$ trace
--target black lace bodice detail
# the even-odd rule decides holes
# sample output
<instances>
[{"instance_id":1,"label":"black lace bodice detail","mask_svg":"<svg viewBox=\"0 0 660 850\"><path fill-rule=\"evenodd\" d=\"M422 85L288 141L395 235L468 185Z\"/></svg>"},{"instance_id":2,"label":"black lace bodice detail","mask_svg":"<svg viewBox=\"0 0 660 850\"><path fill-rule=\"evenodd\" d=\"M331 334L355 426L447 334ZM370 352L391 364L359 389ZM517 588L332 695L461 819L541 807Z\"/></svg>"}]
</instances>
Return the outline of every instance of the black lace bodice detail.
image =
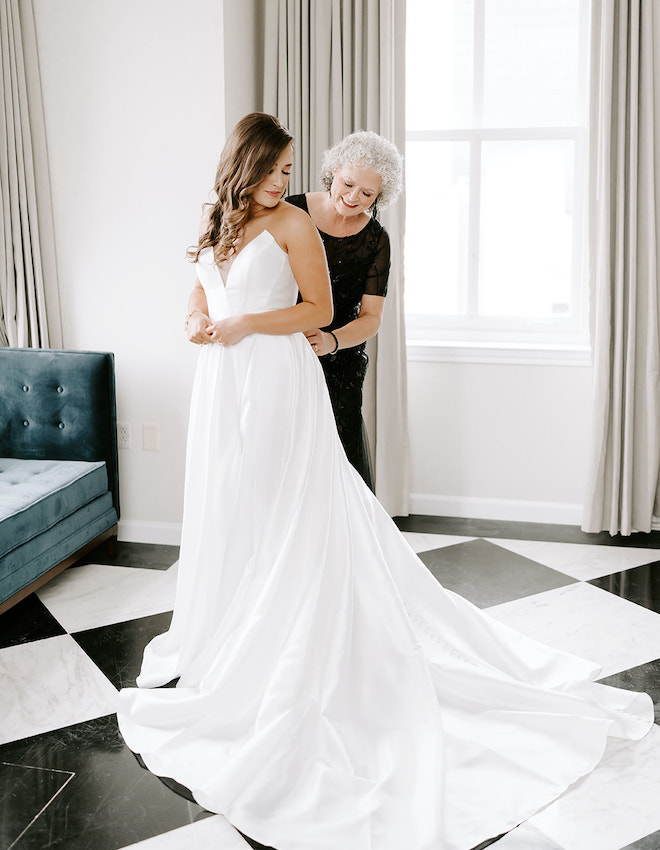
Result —
<instances>
[{"instance_id":1,"label":"black lace bodice detail","mask_svg":"<svg viewBox=\"0 0 660 850\"><path fill-rule=\"evenodd\" d=\"M334 311L333 322L322 330L335 330L358 318L363 295L386 296L390 264L390 244L387 232L375 219L371 219L362 232L346 237L334 237L319 230L325 249L329 269ZM363 385L368 363L364 342L354 347L339 350L336 354L319 358L326 380L339 435L349 460L360 473L367 484L373 489L371 462L361 411ZM306 195L288 196L287 201L309 213Z\"/></svg>"}]
</instances>

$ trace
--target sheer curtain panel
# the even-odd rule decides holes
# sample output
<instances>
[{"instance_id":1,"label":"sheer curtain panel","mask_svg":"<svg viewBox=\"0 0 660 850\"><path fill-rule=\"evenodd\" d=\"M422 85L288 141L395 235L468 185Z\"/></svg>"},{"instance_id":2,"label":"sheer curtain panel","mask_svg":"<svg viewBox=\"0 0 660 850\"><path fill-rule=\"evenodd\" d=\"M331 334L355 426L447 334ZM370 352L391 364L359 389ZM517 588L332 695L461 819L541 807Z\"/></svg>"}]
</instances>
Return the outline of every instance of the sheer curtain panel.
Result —
<instances>
[{"instance_id":1,"label":"sheer curtain panel","mask_svg":"<svg viewBox=\"0 0 660 850\"><path fill-rule=\"evenodd\" d=\"M658 513L658 488L660 468L660 320L658 300L658 276L660 249L660 6L656 0L603 0L592 5L590 245L592 277L592 338L594 357L594 414L588 488L583 524L584 531L628 535L635 531L650 531L653 515Z\"/></svg>"},{"instance_id":2,"label":"sheer curtain panel","mask_svg":"<svg viewBox=\"0 0 660 850\"><path fill-rule=\"evenodd\" d=\"M31 0L0 0L0 107L2 119L0 136L0 345L33 348L58 347L62 345L46 143L34 19Z\"/></svg>"}]
</instances>

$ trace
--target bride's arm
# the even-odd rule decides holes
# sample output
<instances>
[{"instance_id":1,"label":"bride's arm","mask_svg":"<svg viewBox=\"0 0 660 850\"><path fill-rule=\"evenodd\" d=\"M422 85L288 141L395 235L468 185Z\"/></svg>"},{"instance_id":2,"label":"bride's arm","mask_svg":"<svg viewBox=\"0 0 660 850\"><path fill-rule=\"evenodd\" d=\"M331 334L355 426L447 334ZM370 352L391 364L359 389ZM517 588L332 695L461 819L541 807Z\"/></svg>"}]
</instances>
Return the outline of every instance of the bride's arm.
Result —
<instances>
[{"instance_id":1,"label":"bride's arm","mask_svg":"<svg viewBox=\"0 0 660 850\"><path fill-rule=\"evenodd\" d=\"M288 253L290 265L303 300L290 307L267 312L250 314L227 318L214 323L210 338L225 345L234 344L247 335L253 333L276 335L286 335L329 324L333 314L332 299L327 264L323 245L316 229L308 215L296 208L289 207L290 212L286 210L273 227L273 235Z\"/></svg>"},{"instance_id":2,"label":"bride's arm","mask_svg":"<svg viewBox=\"0 0 660 850\"><path fill-rule=\"evenodd\" d=\"M208 331L211 321L208 315L208 308L206 296L201 283L197 280L188 300L187 314L185 318L184 325L189 341L196 344L204 344L211 341Z\"/></svg>"},{"instance_id":3,"label":"bride's arm","mask_svg":"<svg viewBox=\"0 0 660 850\"><path fill-rule=\"evenodd\" d=\"M211 321L208 315L208 306L205 292L199 280L197 279L188 301L186 317L184 321L184 327L190 342L197 344L203 344L211 342L208 331ZM198 232L199 240L208 228L210 206L206 206L201 219Z\"/></svg>"}]
</instances>

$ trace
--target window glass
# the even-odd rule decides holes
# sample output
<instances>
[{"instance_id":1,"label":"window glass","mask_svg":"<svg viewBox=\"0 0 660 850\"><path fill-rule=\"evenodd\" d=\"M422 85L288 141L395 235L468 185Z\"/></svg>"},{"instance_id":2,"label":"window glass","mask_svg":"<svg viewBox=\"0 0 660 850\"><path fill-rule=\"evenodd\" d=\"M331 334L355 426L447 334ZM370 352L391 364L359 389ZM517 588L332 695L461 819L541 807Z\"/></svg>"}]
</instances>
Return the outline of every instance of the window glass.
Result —
<instances>
[{"instance_id":1,"label":"window glass","mask_svg":"<svg viewBox=\"0 0 660 850\"><path fill-rule=\"evenodd\" d=\"M464 311L467 279L467 251L469 171L469 144L465 142L433 142L422 141L407 143L407 233L405 250L406 273L422 284L414 286L407 297L407 308L411 313L452 314Z\"/></svg>"},{"instance_id":2,"label":"window glass","mask_svg":"<svg viewBox=\"0 0 660 850\"><path fill-rule=\"evenodd\" d=\"M484 126L534 127L575 125L578 121L578 100L577 95L579 36L579 3L574 0L487 0L484 4Z\"/></svg>"},{"instance_id":3,"label":"window glass","mask_svg":"<svg viewBox=\"0 0 660 850\"><path fill-rule=\"evenodd\" d=\"M466 340L477 339L483 330L490 340L494 329L533 334L555 328L565 341L567 330L582 341L587 339L584 219L587 166L585 156L587 110L588 0L407 0L406 117L406 188L405 299L409 325L419 337L426 325L433 337L448 327L455 336L463 329Z\"/></svg>"},{"instance_id":4,"label":"window glass","mask_svg":"<svg viewBox=\"0 0 660 850\"><path fill-rule=\"evenodd\" d=\"M564 317L570 309L572 260L572 216L574 143L564 140L484 142L482 152L482 168L479 281L479 314L486 316L511 316L537 318Z\"/></svg>"},{"instance_id":5,"label":"window glass","mask_svg":"<svg viewBox=\"0 0 660 850\"><path fill-rule=\"evenodd\" d=\"M472 1L436 0L421 2L417 1L407 16L406 32L408 56L415 53L420 61L408 61L406 69L406 125L408 129L441 129L453 126L470 126L473 114L473 5Z\"/></svg>"}]
</instances>

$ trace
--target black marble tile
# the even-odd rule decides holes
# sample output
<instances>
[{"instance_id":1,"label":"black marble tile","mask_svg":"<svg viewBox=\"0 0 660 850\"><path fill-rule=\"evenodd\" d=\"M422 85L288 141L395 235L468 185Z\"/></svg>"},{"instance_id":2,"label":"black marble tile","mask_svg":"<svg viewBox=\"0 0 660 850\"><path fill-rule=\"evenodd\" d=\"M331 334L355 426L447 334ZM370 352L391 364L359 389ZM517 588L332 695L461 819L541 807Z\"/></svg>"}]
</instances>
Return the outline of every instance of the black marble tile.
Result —
<instances>
[{"instance_id":1,"label":"black marble tile","mask_svg":"<svg viewBox=\"0 0 660 850\"><path fill-rule=\"evenodd\" d=\"M658 831L620 849L623 850L660 850L660 831Z\"/></svg>"},{"instance_id":2,"label":"black marble tile","mask_svg":"<svg viewBox=\"0 0 660 850\"><path fill-rule=\"evenodd\" d=\"M261 844L255 840L246 835L242 833L241 834L245 840L250 846L254 850L276 850L276 848L269 847Z\"/></svg>"},{"instance_id":3,"label":"black marble tile","mask_svg":"<svg viewBox=\"0 0 660 850\"><path fill-rule=\"evenodd\" d=\"M120 541L117 545L117 555L113 557L108 555L105 543L93 550L80 560L75 566L92 563L96 564L166 570L179 558L179 547L170 545L137 543L125 542Z\"/></svg>"},{"instance_id":4,"label":"black marble tile","mask_svg":"<svg viewBox=\"0 0 660 850\"><path fill-rule=\"evenodd\" d=\"M476 847L472 850L485 850L485 848L490 847L497 843L501 838L503 838L505 834L487 840L481 843Z\"/></svg>"},{"instance_id":5,"label":"black marble tile","mask_svg":"<svg viewBox=\"0 0 660 850\"><path fill-rule=\"evenodd\" d=\"M604 684L629 690L648 693L652 698L655 709L655 722L660 724L660 659L658 659L598 680ZM658 654L660 657L660 647L658 647ZM657 847L660 848L660 842Z\"/></svg>"},{"instance_id":6,"label":"black marble tile","mask_svg":"<svg viewBox=\"0 0 660 850\"><path fill-rule=\"evenodd\" d=\"M660 614L660 561L655 561L651 563L590 580L590 583L598 587Z\"/></svg>"},{"instance_id":7,"label":"black marble tile","mask_svg":"<svg viewBox=\"0 0 660 850\"><path fill-rule=\"evenodd\" d=\"M34 592L15 605L0 616L0 649L37 640L44 639L67 633Z\"/></svg>"},{"instance_id":8,"label":"black marble tile","mask_svg":"<svg viewBox=\"0 0 660 850\"><path fill-rule=\"evenodd\" d=\"M17 842L28 830L38 813L43 812L46 808L72 779L74 774L68 771L47 769L3 762L0 766L0 810L2 814L0 821L0 847L7 848L16 846Z\"/></svg>"},{"instance_id":9,"label":"black marble tile","mask_svg":"<svg viewBox=\"0 0 660 850\"><path fill-rule=\"evenodd\" d=\"M144 649L150 639L168 630L172 616L172 611L101 627L73 634L74 639L117 689L135 686L135 680L140 671Z\"/></svg>"},{"instance_id":10,"label":"black marble tile","mask_svg":"<svg viewBox=\"0 0 660 850\"><path fill-rule=\"evenodd\" d=\"M477 539L418 554L421 559L444 587L458 593L480 607L485 608L570 584L575 583L575 579L488 541Z\"/></svg>"},{"instance_id":11,"label":"black marble tile","mask_svg":"<svg viewBox=\"0 0 660 850\"><path fill-rule=\"evenodd\" d=\"M116 850L196 821L210 814L196 804L188 802L170 790L152 774L142 769L121 738L114 716L108 716L0 746L0 786L3 790L0 815L0 847L20 850ZM11 793L11 784L18 776L17 770L22 767L21 784L16 793ZM54 797L58 780L53 778L57 771L68 780ZM14 845L16 830L28 828Z\"/></svg>"},{"instance_id":12,"label":"black marble tile","mask_svg":"<svg viewBox=\"0 0 660 850\"><path fill-rule=\"evenodd\" d=\"M583 532L578 526L492 520L421 515L411 515L407 517L394 517L395 521L400 530L413 532L447 534L472 537L531 540L550 542L578 543L592 545L600 545L660 549L660 530L647 533L638 532L627 536L618 535L612 536L607 531L595 534Z\"/></svg>"}]
</instances>

